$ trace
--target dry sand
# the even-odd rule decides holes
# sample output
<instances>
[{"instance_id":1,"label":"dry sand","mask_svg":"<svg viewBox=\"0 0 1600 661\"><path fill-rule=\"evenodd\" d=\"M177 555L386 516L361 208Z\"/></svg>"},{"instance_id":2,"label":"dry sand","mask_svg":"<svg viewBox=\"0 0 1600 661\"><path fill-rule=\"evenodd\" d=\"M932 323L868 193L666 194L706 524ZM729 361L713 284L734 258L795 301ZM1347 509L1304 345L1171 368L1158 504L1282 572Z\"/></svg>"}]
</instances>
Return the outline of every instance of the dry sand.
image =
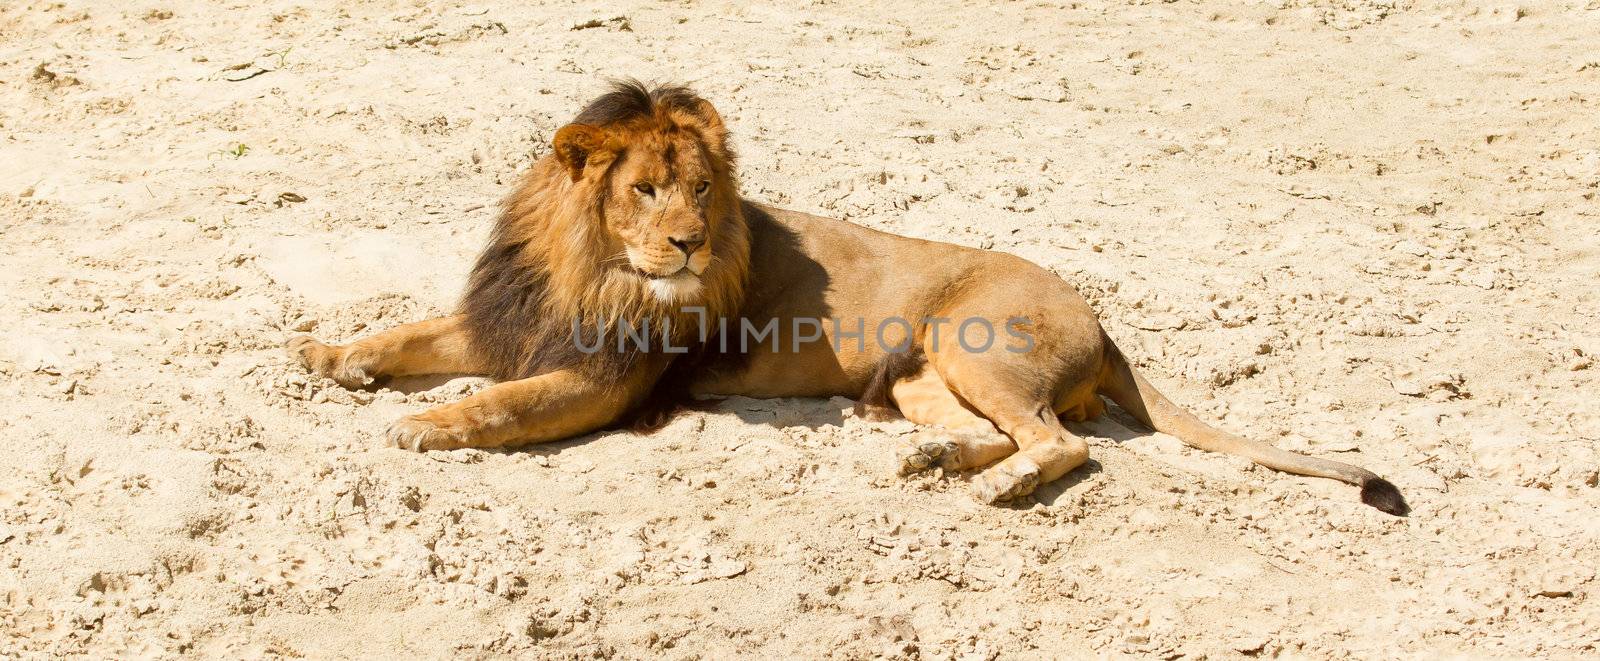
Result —
<instances>
[{"instance_id":1,"label":"dry sand","mask_svg":"<svg viewBox=\"0 0 1600 661\"><path fill-rule=\"evenodd\" d=\"M0 4L0 433L0 656L535 656L714 658L762 655L1014 658L1028 656L1589 657L1600 654L1597 307L1600 278L1600 3L1361 0L1194 2L700 4L352 3L23 0ZM279 346L301 330L337 341L448 310L507 186L609 75L689 82L715 101L735 130L747 196L893 231L1016 253L1045 265L1085 291L1115 338L1167 392L1228 429L1376 469L1403 488L1417 512L1399 520L1358 504L1354 489L1192 451L1116 416L1085 426L1097 461L1012 509L975 504L960 477L893 478L890 449L908 427L852 419L846 401L730 401L650 435L604 433L516 452L410 453L376 447L389 420L483 386L468 379L351 393L290 366Z\"/></svg>"}]
</instances>

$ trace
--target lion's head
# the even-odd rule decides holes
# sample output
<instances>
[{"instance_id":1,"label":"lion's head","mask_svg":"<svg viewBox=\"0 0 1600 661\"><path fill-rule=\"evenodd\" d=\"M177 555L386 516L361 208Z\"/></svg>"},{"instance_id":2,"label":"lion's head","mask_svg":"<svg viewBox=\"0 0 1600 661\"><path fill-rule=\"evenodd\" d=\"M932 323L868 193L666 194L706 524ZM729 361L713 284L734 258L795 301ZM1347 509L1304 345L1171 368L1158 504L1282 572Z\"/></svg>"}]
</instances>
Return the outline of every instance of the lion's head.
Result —
<instances>
[{"instance_id":1,"label":"lion's head","mask_svg":"<svg viewBox=\"0 0 1600 661\"><path fill-rule=\"evenodd\" d=\"M554 154L574 183L595 192L607 240L619 248L626 262L617 264L644 279L653 295L669 303L696 299L703 288L701 280L713 259L726 214L714 213L732 201L717 197L734 192L727 186L729 163L722 121L710 104L682 88L669 87L648 91L638 85L626 84L589 105L574 122L560 129L553 140Z\"/></svg>"},{"instance_id":2,"label":"lion's head","mask_svg":"<svg viewBox=\"0 0 1600 661\"><path fill-rule=\"evenodd\" d=\"M742 297L748 267L749 235L741 210L726 128L712 105L683 86L649 87L627 80L594 101L554 135L552 153L538 161L508 201L493 238L475 268L463 307L480 348L504 367L501 376L517 376L571 364L603 362L617 358L613 350L585 356L572 347L572 323L627 323L637 328L649 319L653 335L670 326L675 341L694 335L702 320L732 315Z\"/></svg>"}]
</instances>

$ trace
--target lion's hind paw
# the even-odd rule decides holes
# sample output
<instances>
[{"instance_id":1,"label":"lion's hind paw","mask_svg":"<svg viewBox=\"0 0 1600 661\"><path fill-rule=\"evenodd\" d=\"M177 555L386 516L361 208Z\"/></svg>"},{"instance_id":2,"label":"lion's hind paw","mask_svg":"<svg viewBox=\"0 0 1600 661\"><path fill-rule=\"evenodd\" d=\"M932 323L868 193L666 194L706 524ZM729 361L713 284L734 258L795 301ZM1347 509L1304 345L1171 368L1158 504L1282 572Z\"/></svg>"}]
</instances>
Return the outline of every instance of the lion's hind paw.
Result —
<instances>
[{"instance_id":1,"label":"lion's hind paw","mask_svg":"<svg viewBox=\"0 0 1600 661\"><path fill-rule=\"evenodd\" d=\"M973 495L981 502L988 504L1006 503L1031 494L1040 484L1040 469L1031 458L1018 454L984 471L973 479Z\"/></svg>"},{"instance_id":2,"label":"lion's hind paw","mask_svg":"<svg viewBox=\"0 0 1600 661\"><path fill-rule=\"evenodd\" d=\"M909 475L936 467L954 471L956 462L959 460L960 446L947 435L923 432L914 435L899 448L897 459L900 475Z\"/></svg>"}]
</instances>

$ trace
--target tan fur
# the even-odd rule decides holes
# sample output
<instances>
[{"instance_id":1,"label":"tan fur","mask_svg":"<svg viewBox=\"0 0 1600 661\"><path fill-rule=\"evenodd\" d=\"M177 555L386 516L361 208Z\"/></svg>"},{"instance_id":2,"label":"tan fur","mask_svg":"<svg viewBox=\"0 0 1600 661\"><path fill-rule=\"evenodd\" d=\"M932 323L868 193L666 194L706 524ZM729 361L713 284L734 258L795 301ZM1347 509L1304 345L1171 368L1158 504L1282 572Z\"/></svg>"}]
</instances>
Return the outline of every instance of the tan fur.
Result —
<instances>
[{"instance_id":1,"label":"tan fur","mask_svg":"<svg viewBox=\"0 0 1600 661\"><path fill-rule=\"evenodd\" d=\"M404 326L339 348L297 337L289 347L309 368L353 388L375 377L433 371L486 373L507 381L470 397L400 420L388 432L392 445L419 450L501 446L566 438L616 424L651 399L704 395L861 397L868 408L891 406L926 429L899 456L902 470L986 468L972 479L976 495L986 502L1012 501L1086 463L1089 444L1062 424L1101 415L1105 394L1145 423L1204 448L1239 454L1280 470L1331 477L1363 486L1363 499L1388 512L1403 513L1406 506L1393 486L1358 467L1294 454L1218 431L1173 405L1131 369L1077 291L1048 271L1014 256L890 235L840 221L765 207L739 199L725 127L712 106L684 89L624 85L599 99L556 135L552 154L538 162L506 203L494 236L476 268L459 316ZM911 319L909 354L846 339L847 329L823 328L821 340L765 349L725 353L707 343L688 357L651 352L588 356L573 351L557 324L576 318L675 320L673 334L680 345L695 343L693 306L736 322L787 324L797 319L864 320L869 327L889 318ZM982 320L998 330L1014 323L1031 340L1025 350L974 350L956 343L937 319ZM663 293L684 292L684 300L662 300Z\"/></svg>"}]
</instances>

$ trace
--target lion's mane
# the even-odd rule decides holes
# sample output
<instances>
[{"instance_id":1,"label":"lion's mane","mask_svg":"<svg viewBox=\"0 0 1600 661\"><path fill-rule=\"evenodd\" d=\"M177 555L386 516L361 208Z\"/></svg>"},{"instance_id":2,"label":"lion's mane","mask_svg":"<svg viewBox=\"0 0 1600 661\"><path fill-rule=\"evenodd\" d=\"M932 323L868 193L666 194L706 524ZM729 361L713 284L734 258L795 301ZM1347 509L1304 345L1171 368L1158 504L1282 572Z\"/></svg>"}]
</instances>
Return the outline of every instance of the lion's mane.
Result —
<instances>
[{"instance_id":1,"label":"lion's mane","mask_svg":"<svg viewBox=\"0 0 1600 661\"><path fill-rule=\"evenodd\" d=\"M647 131L692 130L711 156L713 191L708 211L713 216L712 260L702 277L702 297L692 304L667 304L653 297L637 277L614 268L617 256L608 253L603 205L610 175L573 181L553 153L539 159L504 203L487 246L476 261L460 307L473 347L498 379L519 379L559 369L577 368L600 378L618 378L634 366L641 354L633 345L618 351L615 328L622 321L642 329L647 319L657 342L670 323L673 346L693 346L700 338L702 314L684 308L703 307L705 321L714 329L718 319L736 315L749 271L749 229L743 217L734 172L734 159L720 119L704 117L710 106L684 87L664 86L650 89L635 81L625 81L586 107L573 122L606 128L622 151ZM573 336L575 319L579 322L584 343L591 346L600 322L607 324L606 343L596 352L581 351Z\"/></svg>"}]
</instances>

